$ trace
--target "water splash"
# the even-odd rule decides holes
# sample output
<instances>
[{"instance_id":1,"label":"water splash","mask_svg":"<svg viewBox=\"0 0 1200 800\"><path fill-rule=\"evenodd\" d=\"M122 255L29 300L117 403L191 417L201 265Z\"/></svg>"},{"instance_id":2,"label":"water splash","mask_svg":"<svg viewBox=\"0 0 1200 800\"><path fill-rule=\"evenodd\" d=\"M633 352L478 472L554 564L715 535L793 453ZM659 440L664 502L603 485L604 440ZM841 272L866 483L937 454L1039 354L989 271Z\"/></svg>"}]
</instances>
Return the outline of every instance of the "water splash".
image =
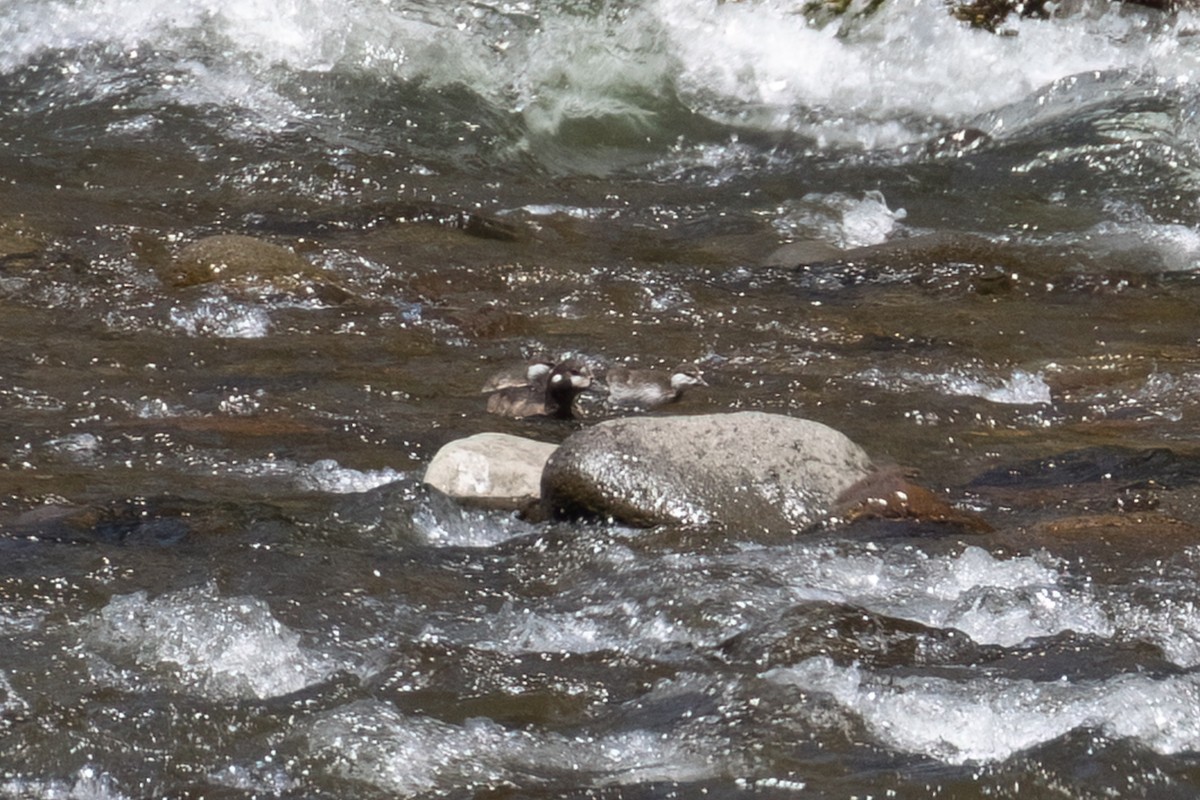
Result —
<instances>
[{"instance_id":1,"label":"water splash","mask_svg":"<svg viewBox=\"0 0 1200 800\"><path fill-rule=\"evenodd\" d=\"M174 306L170 312L170 322L189 336L200 337L209 336L219 338L250 339L265 337L270 330L270 315L264 307L216 298L208 298L188 307Z\"/></svg>"},{"instance_id":2,"label":"water splash","mask_svg":"<svg viewBox=\"0 0 1200 800\"><path fill-rule=\"evenodd\" d=\"M694 781L719 776L728 769L728 757L715 757L719 751L711 745L694 747L680 737L667 738L650 731L636 730L580 737L506 728L485 718L469 719L459 726L427 717L404 715L387 704L363 700L322 716L310 729L307 742L315 755L330 761L341 776L362 781L388 792L408 796L453 786L476 790L500 788L521 776L523 782L548 783L560 776L595 786L623 786L666 781Z\"/></svg>"},{"instance_id":3,"label":"water splash","mask_svg":"<svg viewBox=\"0 0 1200 800\"><path fill-rule=\"evenodd\" d=\"M766 570L790 590L797 601L819 600L851 603L883 615L918 622L932 627L958 629L980 644L1016 645L1033 638L1052 636L1067 630L1109 638L1115 629L1104 607L1087 586L1079 586L1053 567L1031 557L998 559L979 547L967 546L957 555L933 558L917 550L905 548L880 552L801 549L797 552L749 551L739 558L749 565Z\"/></svg>"},{"instance_id":4,"label":"water splash","mask_svg":"<svg viewBox=\"0 0 1200 800\"><path fill-rule=\"evenodd\" d=\"M276 620L266 602L252 597L222 598L213 582L150 599L146 591L114 596L106 606L84 621L84 641L98 653L122 662L130 662L137 670L189 691L214 699L265 698L291 693L325 679L337 665L301 644L299 635Z\"/></svg>"},{"instance_id":5,"label":"water splash","mask_svg":"<svg viewBox=\"0 0 1200 800\"><path fill-rule=\"evenodd\" d=\"M1120 675L1104 681L1073 683L1062 681L1040 682L983 677L960 681L936 677L894 677L852 666L843 668L820 656L791 667L771 670L764 676L771 681L827 694L861 717L873 734L890 747L952 763L999 761L1082 728L1100 728L1113 737L1130 738L1160 753L1176 753L1200 747L1200 721L1194 711L1200 698L1200 681L1194 675L1157 679L1141 675Z\"/></svg>"},{"instance_id":6,"label":"water splash","mask_svg":"<svg viewBox=\"0 0 1200 800\"><path fill-rule=\"evenodd\" d=\"M961 370L937 374L922 373L909 370L894 372L876 366L857 374L857 379L872 386L888 388L897 391L912 391L917 388L932 389L949 396L975 397L1003 405L1052 405L1051 389L1042 372L1031 372L1017 368L1006 378L982 377L965 370Z\"/></svg>"},{"instance_id":7,"label":"water splash","mask_svg":"<svg viewBox=\"0 0 1200 800\"><path fill-rule=\"evenodd\" d=\"M80 768L72 781L9 779L0 782L0 794L6 797L19 798L38 798L42 800L128 800L129 796L116 788L116 781L108 774L91 765Z\"/></svg>"},{"instance_id":8,"label":"water splash","mask_svg":"<svg viewBox=\"0 0 1200 800\"><path fill-rule=\"evenodd\" d=\"M263 459L234 464L213 460L200 460L196 463L207 473L226 472L252 478L271 478L280 479L302 490L340 494L361 493L406 478L405 474L389 468L378 470L360 470L341 466L335 459L322 459L310 464L303 464L290 459Z\"/></svg>"},{"instance_id":9,"label":"water splash","mask_svg":"<svg viewBox=\"0 0 1200 800\"><path fill-rule=\"evenodd\" d=\"M1157 75L1184 81L1200 73L1200 61L1186 39L1192 15L1184 11L1176 25L1153 30L1144 17L1119 11L1053 20L1013 20L1014 37L1000 37L969 29L950 16L940 0L893 0L872 16L854 24L817 26L792 2L710 3L670 0L600 7L545 2L435 6L415 0L384 4L360 0L133 2L129 0L17 0L0 21L6 51L0 55L0 73L12 73L53 58L55 79L65 97L81 98L123 97L130 112L120 124L145 131L162 108L176 105L237 111L250 134L337 119L341 111L324 108L314 97L325 75L366 80L368 91L399 82L439 89L468 87L495 118L520 118L512 149L530 152L548 138L580 143L633 145L649 136L671 141L674 120L693 112L732 126L801 133L823 146L887 148L924 139L944 125L977 120L993 134L1007 134L1037 109L999 114L1040 88L1083 74Z\"/></svg>"},{"instance_id":10,"label":"water splash","mask_svg":"<svg viewBox=\"0 0 1200 800\"><path fill-rule=\"evenodd\" d=\"M890 210L882 193L872 190L859 199L842 193L806 195L799 200L787 203L780 207L773 222L774 227L787 237L794 239L817 239L841 248L852 248L883 243L896 231L898 224L907 215L903 209Z\"/></svg>"}]
</instances>

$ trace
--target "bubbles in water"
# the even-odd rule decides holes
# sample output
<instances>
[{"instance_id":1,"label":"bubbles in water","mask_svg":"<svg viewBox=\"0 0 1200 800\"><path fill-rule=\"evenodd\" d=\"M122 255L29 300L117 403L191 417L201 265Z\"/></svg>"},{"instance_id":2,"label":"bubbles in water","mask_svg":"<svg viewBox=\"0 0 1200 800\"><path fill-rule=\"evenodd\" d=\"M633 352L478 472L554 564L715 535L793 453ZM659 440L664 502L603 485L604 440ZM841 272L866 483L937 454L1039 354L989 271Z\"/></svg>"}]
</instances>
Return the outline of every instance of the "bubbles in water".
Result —
<instances>
[{"instance_id":1,"label":"bubbles in water","mask_svg":"<svg viewBox=\"0 0 1200 800\"><path fill-rule=\"evenodd\" d=\"M825 144L886 148L925 138L930 131L921 120L961 120L1019 101L1034 89L1066 76L1106 70L1194 73L1195 61L1169 33L1162 42L1148 41L1138 19L1113 12L1099 18L1080 15L1047 23L1034 20L1013 20L1016 37L979 36L950 16L942 3L911 0L887 3L861 22L815 28L790 2L712 4L701 9L685 0L660 0L657 13L681 64L678 82L682 93L717 118L764 128L798 130Z\"/></svg>"},{"instance_id":2,"label":"bubbles in water","mask_svg":"<svg viewBox=\"0 0 1200 800\"><path fill-rule=\"evenodd\" d=\"M893 210L889 209L881 193L876 191L866 192L865 198L845 209L842 214L842 225L846 246L860 246L883 243L894 230L896 222L905 218L906 213L903 209Z\"/></svg>"},{"instance_id":3,"label":"bubbles in water","mask_svg":"<svg viewBox=\"0 0 1200 800\"><path fill-rule=\"evenodd\" d=\"M1122 628L1128 637L1152 641L1160 647L1167 658L1183 667L1194 667L1200 664L1200 613L1192 602L1179 603L1166 598L1153 609L1137 607L1128 610L1118 618Z\"/></svg>"}]
</instances>

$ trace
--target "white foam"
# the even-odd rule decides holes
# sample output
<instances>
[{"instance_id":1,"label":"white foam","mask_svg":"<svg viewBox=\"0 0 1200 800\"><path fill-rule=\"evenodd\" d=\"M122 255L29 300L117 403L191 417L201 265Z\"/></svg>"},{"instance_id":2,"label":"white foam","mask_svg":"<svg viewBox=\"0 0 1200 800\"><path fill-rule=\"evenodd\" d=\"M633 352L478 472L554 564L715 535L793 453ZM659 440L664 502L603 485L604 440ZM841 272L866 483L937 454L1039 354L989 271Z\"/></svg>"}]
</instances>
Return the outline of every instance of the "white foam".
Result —
<instances>
[{"instance_id":1,"label":"white foam","mask_svg":"<svg viewBox=\"0 0 1200 800\"><path fill-rule=\"evenodd\" d=\"M883 550L793 546L750 549L720 557L677 555L666 564L621 563L629 554L618 546L606 554L621 571L647 569L646 579L658 588L652 597L605 600L602 588L559 597L553 605L524 606L509 602L482 620L431 621L423 631L426 638L470 643L474 647L508 653L622 651L656 658L682 648L713 647L748 628L774 620L771 610L812 602L850 604L881 616L914 621L933 628L958 630L980 644L1011 646L1068 632L1107 638L1116 637L1116 628L1104 601L1086 584L1082 585L1035 557L996 558L979 547L965 547L961 553L931 557L912 547ZM705 614L697 620L655 600L676 593L687 593L691 603L704 605ZM718 585L693 580L697 571L707 575L714 571L726 576Z\"/></svg>"},{"instance_id":2,"label":"white foam","mask_svg":"<svg viewBox=\"0 0 1200 800\"><path fill-rule=\"evenodd\" d=\"M251 479L265 479L282 481L300 490L338 494L361 493L405 478L406 474L390 468L375 470L360 470L340 465L335 459L324 459L308 464L290 459L270 457L243 461L228 461L209 453L191 453L187 462L191 469L214 475L225 474L236 475Z\"/></svg>"},{"instance_id":3,"label":"white foam","mask_svg":"<svg viewBox=\"0 0 1200 800\"><path fill-rule=\"evenodd\" d=\"M592 14L547 3L442 5L405 0L389 4L360 0L183 0L16 0L0 17L0 71L9 72L50 53L69 84L91 94L122 91L124 69L148 60L159 85L138 103L151 110L172 103L243 110L250 128L277 130L317 113L286 87L296 75L334 70L384 81L419 81L431 87L467 86L504 112L522 114L533 137L555 134L573 119L617 119L634 136L655 126L662 107L677 102L721 121L758 128L799 131L823 143L883 148L922 139L948 121L977 123L1001 134L1023 116L988 115L1069 76L1113 72L1185 82L1200 75L1197 53L1187 37L1195 15L1183 11L1176 25L1154 32L1134 13L1081 14L1050 21L1012 19L1013 37L986 35L951 18L942 0L892 0L865 21L817 28L791 0L699 4L686 0L653 0ZM118 63L106 70L93 58L68 55L83 48L100 49Z\"/></svg>"},{"instance_id":4,"label":"white foam","mask_svg":"<svg viewBox=\"0 0 1200 800\"><path fill-rule=\"evenodd\" d=\"M1080 234L1062 235L1049 237L1048 244L1058 244L1109 260L1115 257L1127 256L1125 263L1138 263L1139 267L1148 271L1194 271L1200 263L1200 231L1184 224L1154 222L1143 212L1138 212L1135 219L1120 219L1102 222Z\"/></svg>"},{"instance_id":5,"label":"white foam","mask_svg":"<svg viewBox=\"0 0 1200 800\"><path fill-rule=\"evenodd\" d=\"M270 318L267 310L262 307L220 298L206 298L188 307L177 306L170 309L170 322L190 336L209 336L219 338L248 339L265 337L270 330Z\"/></svg>"},{"instance_id":6,"label":"white foam","mask_svg":"<svg viewBox=\"0 0 1200 800\"><path fill-rule=\"evenodd\" d=\"M86 642L101 655L121 660L130 659L138 669L187 691L215 699L264 698L288 694L323 680L336 668L334 662L302 645L299 635L275 619L266 603L254 597L221 597L213 582L152 598L144 591L113 597L105 607L84 621Z\"/></svg>"},{"instance_id":7,"label":"white foam","mask_svg":"<svg viewBox=\"0 0 1200 800\"><path fill-rule=\"evenodd\" d=\"M1052 401L1051 391L1041 372L1033 373L1018 369L1009 378L1002 381L996 386L985 384L979 385L968 383L963 393L980 397L995 403L1013 405L1050 405Z\"/></svg>"},{"instance_id":8,"label":"white foam","mask_svg":"<svg viewBox=\"0 0 1200 800\"><path fill-rule=\"evenodd\" d=\"M390 468L363 471L341 466L335 459L323 459L305 467L297 474L297 481L302 487L330 493L344 494L365 492L377 487L403 479L405 475Z\"/></svg>"},{"instance_id":9,"label":"white foam","mask_svg":"<svg viewBox=\"0 0 1200 800\"><path fill-rule=\"evenodd\" d=\"M428 544L438 546L484 548L496 545L529 531L529 526L513 516L469 508L464 506L450 507L440 503L424 502L418 506L412 516L412 522L415 528Z\"/></svg>"},{"instance_id":10,"label":"white foam","mask_svg":"<svg viewBox=\"0 0 1200 800\"><path fill-rule=\"evenodd\" d=\"M479 630L475 645L480 648L515 654L530 652L561 652L584 653L608 650L638 651L650 654L660 650L664 645L697 643L696 633L677 623L657 610L647 608L638 603L628 601L620 603L597 603L563 612L554 612L515 607L508 603L487 620L486 628Z\"/></svg>"},{"instance_id":11,"label":"white foam","mask_svg":"<svg viewBox=\"0 0 1200 800\"><path fill-rule=\"evenodd\" d=\"M563 216L580 220L592 220L616 215L612 210L597 208L585 208L554 203L532 204L522 206L519 210L536 217Z\"/></svg>"},{"instance_id":12,"label":"white foam","mask_svg":"<svg viewBox=\"0 0 1200 800\"><path fill-rule=\"evenodd\" d=\"M478 718L456 725L422 716L406 716L385 703L364 700L335 710L313 723L307 737L312 753L332 763L335 773L405 797L452 787L472 791L509 785L513 780L569 775L573 781L592 786L627 785L663 781L694 781L719 777L728 766L717 747L690 746L677 735L669 737L641 730L575 737L503 727L490 720Z\"/></svg>"},{"instance_id":13,"label":"white foam","mask_svg":"<svg viewBox=\"0 0 1200 800\"><path fill-rule=\"evenodd\" d=\"M12 715L23 715L29 711L30 707L27 701L18 694L13 687L5 671L0 671L0 719Z\"/></svg>"},{"instance_id":14,"label":"white foam","mask_svg":"<svg viewBox=\"0 0 1200 800\"><path fill-rule=\"evenodd\" d=\"M816 550L747 552L744 556L759 569L766 569L800 601L821 600L848 602L884 615L918 622L933 627L958 629L979 643L1012 646L1030 639L1072 631L1106 637L1113 635L1113 624L1103 606L1087 587L1072 587L1057 570L1031 557L996 558L981 548L968 545L959 555L930 557L915 549L903 548L877 552L869 550L845 553L827 549Z\"/></svg>"},{"instance_id":15,"label":"white foam","mask_svg":"<svg viewBox=\"0 0 1200 800\"><path fill-rule=\"evenodd\" d=\"M1051 389L1043 373L1016 369L1006 378L981 377L966 371L958 371L934 374L905 371L891 373L875 366L857 374L858 379L868 384L898 391L910 391L914 388L929 388L950 396L976 397L1001 405L1052 405Z\"/></svg>"},{"instance_id":16,"label":"white foam","mask_svg":"<svg viewBox=\"0 0 1200 800\"><path fill-rule=\"evenodd\" d=\"M1179 603L1165 597L1154 610L1138 608L1121 615L1119 619L1128 638L1152 642L1161 648L1165 657L1178 665L1189 668L1200 666L1200 613L1193 602Z\"/></svg>"},{"instance_id":17,"label":"white foam","mask_svg":"<svg viewBox=\"0 0 1200 800\"><path fill-rule=\"evenodd\" d=\"M116 789L112 776L90 765L80 768L72 781L11 779L0 781L0 795L13 798L38 798L38 800L126 800L129 796Z\"/></svg>"},{"instance_id":18,"label":"white foam","mask_svg":"<svg viewBox=\"0 0 1200 800\"><path fill-rule=\"evenodd\" d=\"M871 732L889 747L953 763L998 761L1081 728L1099 728L1111 736L1130 738L1158 752L1168 754L1200 748L1200 717L1194 712L1200 702L1200 677L1184 676L1156 679L1141 675L1121 675L1102 681L1074 683L1063 681L1038 682L984 677L955 682L941 677L916 676L894 677L856 667L840 667L824 656L791 667L772 670L764 675L769 680L831 695L841 704L861 717Z\"/></svg>"},{"instance_id":19,"label":"white foam","mask_svg":"<svg viewBox=\"0 0 1200 800\"><path fill-rule=\"evenodd\" d=\"M1197 56L1185 46L1182 30L1149 37L1136 15L1121 15L1118 8L1099 17L1082 15L1050 21L1012 20L1015 37L984 36L950 17L943 3L926 0L892 0L863 23L816 28L787 0L697 6L685 0L659 0L658 14L683 65L679 81L684 94L709 99L712 114L765 127L804 130L829 143L854 143L870 147L891 146L922 137L921 119L964 120L1021 100L1036 89L1068 76L1096 71L1125 70L1137 74L1197 75ZM795 109L821 109L821 115L794 114Z\"/></svg>"},{"instance_id":20,"label":"white foam","mask_svg":"<svg viewBox=\"0 0 1200 800\"><path fill-rule=\"evenodd\" d=\"M840 193L806 195L798 201L783 204L773 224L777 230L790 238L821 240L842 248L852 248L883 243L896 231L899 222L905 218L906 212L902 209L893 210L889 208L883 194L877 191L869 191L859 198Z\"/></svg>"},{"instance_id":21,"label":"white foam","mask_svg":"<svg viewBox=\"0 0 1200 800\"><path fill-rule=\"evenodd\" d=\"M101 439L94 434L81 432L66 435L47 442L50 447L71 457L78 460L86 460L95 457L101 446Z\"/></svg>"},{"instance_id":22,"label":"white foam","mask_svg":"<svg viewBox=\"0 0 1200 800\"><path fill-rule=\"evenodd\" d=\"M143 397L133 406L133 412L139 419L160 419L176 417L189 413L185 406L173 404L162 398L156 398Z\"/></svg>"}]
</instances>

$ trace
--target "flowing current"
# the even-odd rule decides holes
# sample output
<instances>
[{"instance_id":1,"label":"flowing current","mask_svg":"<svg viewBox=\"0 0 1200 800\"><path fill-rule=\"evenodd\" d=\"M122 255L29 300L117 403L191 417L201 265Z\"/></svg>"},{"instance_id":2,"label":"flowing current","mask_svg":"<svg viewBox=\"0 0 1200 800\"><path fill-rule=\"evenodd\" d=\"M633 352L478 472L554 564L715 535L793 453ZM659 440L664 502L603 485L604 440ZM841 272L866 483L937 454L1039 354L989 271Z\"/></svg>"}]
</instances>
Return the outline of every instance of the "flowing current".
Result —
<instances>
[{"instance_id":1,"label":"flowing current","mask_svg":"<svg viewBox=\"0 0 1200 800\"><path fill-rule=\"evenodd\" d=\"M430 3L410 0L0 0L0 655L0 798L665 797L1195 797L1200 790L1200 340L1199 15L1112 3L1061 3L1048 19L1011 17L990 31L961 22L941 0L886 0L875 9L767 0L629 0ZM709 382L658 415L763 410L830 424L991 530L941 520L864 520L783 534L534 521L453 503L420 483L433 452L450 440L492 430L553 442L612 414L593 406L579 423L489 416L480 387L494 370L540 353L654 368L694 361ZM223 274L188 272L188 248L228 235L254 257Z\"/></svg>"}]
</instances>

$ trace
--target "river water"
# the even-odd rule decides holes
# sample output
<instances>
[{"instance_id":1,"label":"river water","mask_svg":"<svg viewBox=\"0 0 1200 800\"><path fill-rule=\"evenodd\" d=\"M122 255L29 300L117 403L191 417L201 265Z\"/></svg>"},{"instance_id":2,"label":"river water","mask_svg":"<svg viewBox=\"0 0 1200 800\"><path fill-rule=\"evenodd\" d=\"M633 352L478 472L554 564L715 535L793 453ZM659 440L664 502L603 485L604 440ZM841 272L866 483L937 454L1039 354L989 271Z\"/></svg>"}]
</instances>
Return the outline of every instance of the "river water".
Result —
<instances>
[{"instance_id":1,"label":"river water","mask_svg":"<svg viewBox=\"0 0 1200 800\"><path fill-rule=\"evenodd\" d=\"M796 2L668 0L433 3L399 0L0 0L0 749L0 796L21 798L662 797L1195 797L1200 790L1200 464L1196 459L1200 237L1200 18L1105 4L1073 7L1060 19L1010 21L1000 36L955 22L939 0L891 0L874 16L809 20ZM831 424L993 531L943 522L870 520L781 535L524 522L506 513L459 507L420 486L424 466L445 441L492 429L554 442L609 413L595 404L581 423L489 417L479 387L493 370L541 352L650 367L697 361L710 383L661 414L761 409ZM198 240L231 233L294 249L296 260L205 280L179 280L177 254Z\"/></svg>"}]
</instances>

